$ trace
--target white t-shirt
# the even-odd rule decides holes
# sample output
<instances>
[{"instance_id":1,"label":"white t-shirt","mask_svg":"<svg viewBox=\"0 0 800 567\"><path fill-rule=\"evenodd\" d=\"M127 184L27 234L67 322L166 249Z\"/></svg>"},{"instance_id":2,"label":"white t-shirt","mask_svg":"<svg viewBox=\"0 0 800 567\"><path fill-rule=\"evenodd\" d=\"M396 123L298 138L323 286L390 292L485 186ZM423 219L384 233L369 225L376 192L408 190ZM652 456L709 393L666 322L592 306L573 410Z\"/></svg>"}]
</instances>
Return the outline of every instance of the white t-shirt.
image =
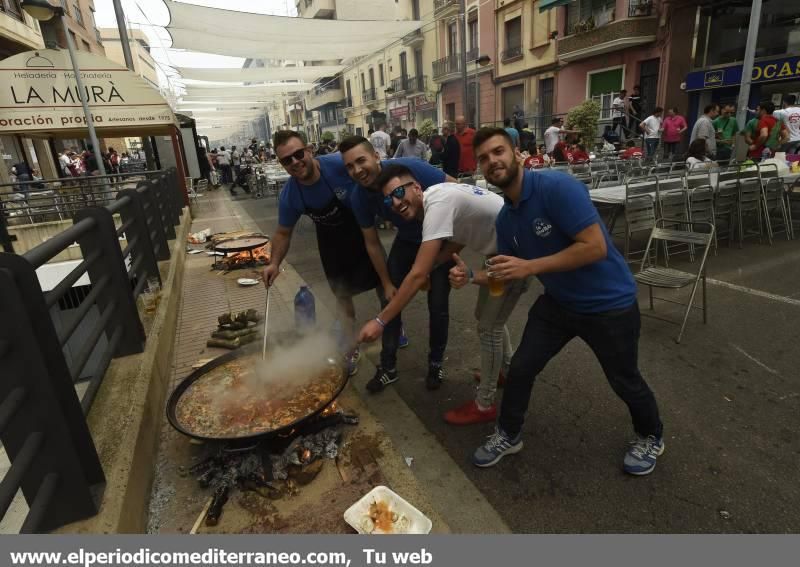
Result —
<instances>
[{"instance_id":1,"label":"white t-shirt","mask_svg":"<svg viewBox=\"0 0 800 567\"><path fill-rule=\"evenodd\" d=\"M785 109L776 110L773 115L786 125L790 136L790 142L795 142L800 141L800 107L788 107Z\"/></svg>"},{"instance_id":2,"label":"white t-shirt","mask_svg":"<svg viewBox=\"0 0 800 567\"><path fill-rule=\"evenodd\" d=\"M689 170L696 169L709 169L712 165L712 161L708 157L704 157L702 161L700 159L693 157L688 157L686 161L686 165Z\"/></svg>"},{"instance_id":3,"label":"white t-shirt","mask_svg":"<svg viewBox=\"0 0 800 567\"><path fill-rule=\"evenodd\" d=\"M64 154L63 154L59 157L59 161L62 169L65 173L69 173L69 166L71 165L72 161L68 155Z\"/></svg>"},{"instance_id":4,"label":"white t-shirt","mask_svg":"<svg viewBox=\"0 0 800 567\"><path fill-rule=\"evenodd\" d=\"M651 115L643 121L645 133L645 138L660 138L661 119L653 115Z\"/></svg>"},{"instance_id":5,"label":"white t-shirt","mask_svg":"<svg viewBox=\"0 0 800 567\"><path fill-rule=\"evenodd\" d=\"M552 126L545 130L544 136L545 144L547 153L552 153L557 143L558 143L561 130L558 126Z\"/></svg>"},{"instance_id":6,"label":"white t-shirt","mask_svg":"<svg viewBox=\"0 0 800 567\"><path fill-rule=\"evenodd\" d=\"M625 104L624 99L620 97L616 97L612 102L612 118L623 117L624 113L624 108Z\"/></svg>"},{"instance_id":7,"label":"white t-shirt","mask_svg":"<svg viewBox=\"0 0 800 567\"><path fill-rule=\"evenodd\" d=\"M429 187L424 193L424 215L422 231L422 242L442 239L452 241L463 245L467 248L487 256L497 253L495 221L505 201L498 195L476 186L446 182Z\"/></svg>"},{"instance_id":8,"label":"white t-shirt","mask_svg":"<svg viewBox=\"0 0 800 567\"><path fill-rule=\"evenodd\" d=\"M232 164L235 165L240 165L240 154L238 150L231 152L231 156Z\"/></svg>"},{"instance_id":9,"label":"white t-shirt","mask_svg":"<svg viewBox=\"0 0 800 567\"><path fill-rule=\"evenodd\" d=\"M230 165L230 153L227 149L223 151L218 152L217 157L217 161L218 165Z\"/></svg>"},{"instance_id":10,"label":"white t-shirt","mask_svg":"<svg viewBox=\"0 0 800 567\"><path fill-rule=\"evenodd\" d=\"M381 159L385 159L388 157L388 153L391 143L391 137L385 132L379 130L374 132L370 138L370 142L378 153Z\"/></svg>"}]
</instances>

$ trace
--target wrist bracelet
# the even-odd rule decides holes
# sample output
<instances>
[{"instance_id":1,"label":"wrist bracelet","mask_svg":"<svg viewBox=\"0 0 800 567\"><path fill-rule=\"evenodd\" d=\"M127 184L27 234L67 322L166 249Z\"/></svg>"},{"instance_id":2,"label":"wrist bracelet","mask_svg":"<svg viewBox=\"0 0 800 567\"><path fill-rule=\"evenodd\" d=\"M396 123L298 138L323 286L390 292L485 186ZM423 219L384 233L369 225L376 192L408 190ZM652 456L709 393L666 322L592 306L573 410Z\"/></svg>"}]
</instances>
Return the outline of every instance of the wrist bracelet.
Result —
<instances>
[{"instance_id":1,"label":"wrist bracelet","mask_svg":"<svg viewBox=\"0 0 800 567\"><path fill-rule=\"evenodd\" d=\"M378 316L376 316L375 319L376 323L377 321L381 327L384 328L386 327L386 323Z\"/></svg>"},{"instance_id":2,"label":"wrist bracelet","mask_svg":"<svg viewBox=\"0 0 800 567\"><path fill-rule=\"evenodd\" d=\"M473 283L474 279L474 273L472 269L468 267L468 282L469 284Z\"/></svg>"}]
</instances>

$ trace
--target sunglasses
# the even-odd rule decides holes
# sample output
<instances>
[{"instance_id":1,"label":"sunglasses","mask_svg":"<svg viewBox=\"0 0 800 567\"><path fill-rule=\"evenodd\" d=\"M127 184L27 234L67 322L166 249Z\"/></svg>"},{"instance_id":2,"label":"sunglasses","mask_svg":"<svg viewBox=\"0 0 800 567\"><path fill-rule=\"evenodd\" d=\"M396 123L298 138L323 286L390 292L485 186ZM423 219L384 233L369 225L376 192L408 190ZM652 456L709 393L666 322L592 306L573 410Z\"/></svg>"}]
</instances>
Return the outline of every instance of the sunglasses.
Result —
<instances>
[{"instance_id":1,"label":"sunglasses","mask_svg":"<svg viewBox=\"0 0 800 567\"><path fill-rule=\"evenodd\" d=\"M396 198L401 201L404 197L406 192L406 187L412 185L415 181L411 181L397 187L391 191L388 195L384 196L384 205L390 209L393 205L393 198Z\"/></svg>"},{"instance_id":2,"label":"sunglasses","mask_svg":"<svg viewBox=\"0 0 800 567\"><path fill-rule=\"evenodd\" d=\"M283 158L279 158L279 162L282 166L286 167L292 164L294 160L302 161L306 150L306 148L301 148L295 152Z\"/></svg>"}]
</instances>

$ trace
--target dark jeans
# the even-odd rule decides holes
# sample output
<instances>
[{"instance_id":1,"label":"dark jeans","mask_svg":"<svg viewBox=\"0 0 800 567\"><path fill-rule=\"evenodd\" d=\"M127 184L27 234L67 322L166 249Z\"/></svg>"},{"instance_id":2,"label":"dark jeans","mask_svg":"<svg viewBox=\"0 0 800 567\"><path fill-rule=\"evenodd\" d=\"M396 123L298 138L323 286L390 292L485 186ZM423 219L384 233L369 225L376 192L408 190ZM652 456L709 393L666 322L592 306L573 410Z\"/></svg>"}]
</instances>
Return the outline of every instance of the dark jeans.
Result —
<instances>
[{"instance_id":1,"label":"dark jeans","mask_svg":"<svg viewBox=\"0 0 800 567\"><path fill-rule=\"evenodd\" d=\"M232 174L232 165L221 165L220 167L222 170L222 178L221 183L233 183Z\"/></svg>"},{"instance_id":2,"label":"dark jeans","mask_svg":"<svg viewBox=\"0 0 800 567\"><path fill-rule=\"evenodd\" d=\"M624 131L625 121L624 117L614 117L612 120L612 131L618 131L618 133L623 134Z\"/></svg>"},{"instance_id":3,"label":"dark jeans","mask_svg":"<svg viewBox=\"0 0 800 567\"><path fill-rule=\"evenodd\" d=\"M646 152L646 157L653 158L656 154L660 139L656 138L645 138Z\"/></svg>"},{"instance_id":4,"label":"dark jeans","mask_svg":"<svg viewBox=\"0 0 800 567\"><path fill-rule=\"evenodd\" d=\"M528 407L535 378L550 360L574 337L582 338L592 350L600 363L611 387L629 408L635 431L641 436L653 435L660 437L663 429L654 395L640 374L638 367L638 344L641 322L637 303L626 309L603 313L581 314L566 310L547 294L539 297L530 311L520 344L513 356L503 395L499 425L504 432L514 438L521 430Z\"/></svg>"},{"instance_id":5,"label":"dark jeans","mask_svg":"<svg viewBox=\"0 0 800 567\"><path fill-rule=\"evenodd\" d=\"M671 158L677 154L678 150L679 142L664 142L663 146L664 148L664 158Z\"/></svg>"},{"instance_id":6,"label":"dark jeans","mask_svg":"<svg viewBox=\"0 0 800 567\"><path fill-rule=\"evenodd\" d=\"M429 317L429 363L442 364L448 339L449 315L449 301L450 287L448 273L453 264L449 262L435 268L430 275L430 289L427 294ZM390 279L395 287L399 288L403 280L410 271L419 248L418 244L395 238L387 262ZM395 369L402 323L400 315L388 323L382 335L381 367L388 370Z\"/></svg>"}]
</instances>

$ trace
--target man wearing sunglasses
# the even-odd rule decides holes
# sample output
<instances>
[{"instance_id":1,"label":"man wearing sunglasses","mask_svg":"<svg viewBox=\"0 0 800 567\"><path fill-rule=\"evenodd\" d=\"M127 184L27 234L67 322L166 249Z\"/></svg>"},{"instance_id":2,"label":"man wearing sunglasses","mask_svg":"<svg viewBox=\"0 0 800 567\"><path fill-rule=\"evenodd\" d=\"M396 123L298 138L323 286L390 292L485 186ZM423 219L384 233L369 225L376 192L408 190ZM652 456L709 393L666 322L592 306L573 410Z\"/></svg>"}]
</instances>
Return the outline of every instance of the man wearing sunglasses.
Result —
<instances>
[{"instance_id":1,"label":"man wearing sunglasses","mask_svg":"<svg viewBox=\"0 0 800 567\"><path fill-rule=\"evenodd\" d=\"M377 182L382 191L386 205L406 221L414 219L422 223L422 241L410 271L403 281L394 297L375 318L364 326L359 335L359 341L369 342L377 339L388 325L408 303L437 264L451 265L456 253L465 247L486 257L496 254L496 238L495 219L504 204L502 198L487 190L471 185L452 183L443 183L429 188L423 193L421 186L409 168L399 165L390 165L383 170ZM525 282L518 282L503 289L503 294L498 296L491 295L486 291L480 293L475 312L480 337L481 375L476 397L445 413L445 420L453 426L495 421L497 413L494 401L498 376L504 364L509 364L511 357L510 337L504 324L526 286Z\"/></svg>"},{"instance_id":2,"label":"man wearing sunglasses","mask_svg":"<svg viewBox=\"0 0 800 567\"><path fill-rule=\"evenodd\" d=\"M277 132L274 137L275 150L278 160L291 177L285 184L280 194L278 226L272 238L272 258L263 273L264 284L269 288L279 274L279 268L288 251L294 227L301 215L306 214L315 224L320 257L327 280L337 300L338 307L345 320L344 330L349 341L354 335L355 315L353 296L376 287L379 281L367 254L362 233L351 209L350 197L353 185L339 154L326 155L315 159L299 133L286 130ZM349 373L355 375L360 354L357 347L348 355Z\"/></svg>"},{"instance_id":3,"label":"man wearing sunglasses","mask_svg":"<svg viewBox=\"0 0 800 567\"><path fill-rule=\"evenodd\" d=\"M352 196L353 211L362 230L368 253L380 280L384 292L383 307L394 297L399 286L411 269L422 239L422 224L416 219L407 220L392 211L391 203L387 206L376 182L383 169L391 164L403 164L411 170L423 189L447 181L455 181L442 171L421 160L414 158L400 158L381 160L378 153L368 140L360 136L352 136L342 140L339 147L348 172L357 185ZM442 363L448 339L450 286L448 279L449 266L444 265L430 274L430 288L427 298L429 314L429 354L426 387L432 390L440 387L444 373ZM398 379L396 364L402 325L400 315L388 323L382 338L381 361L375 375L367 384L367 389L376 394ZM392 222L398 230L387 259L376 228L376 217Z\"/></svg>"}]
</instances>

